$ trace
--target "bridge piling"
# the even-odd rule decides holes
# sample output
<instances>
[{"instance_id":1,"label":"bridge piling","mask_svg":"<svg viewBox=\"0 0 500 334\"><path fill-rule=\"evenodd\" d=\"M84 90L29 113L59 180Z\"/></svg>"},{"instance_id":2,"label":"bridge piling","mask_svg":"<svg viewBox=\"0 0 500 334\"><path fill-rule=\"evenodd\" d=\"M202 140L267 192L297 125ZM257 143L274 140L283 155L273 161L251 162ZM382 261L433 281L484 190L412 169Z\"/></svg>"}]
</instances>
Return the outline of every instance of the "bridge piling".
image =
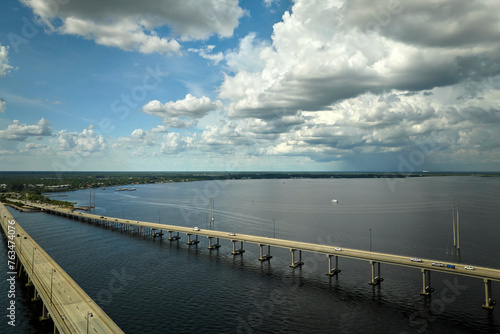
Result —
<instances>
[{"instance_id":1,"label":"bridge piling","mask_svg":"<svg viewBox=\"0 0 500 334\"><path fill-rule=\"evenodd\" d=\"M435 290L431 287L431 271L472 277L483 279L485 284L485 302L482 308L493 309L495 302L492 298L492 291L491 281L500 281L500 269L475 266L471 268L468 266L460 268L461 263L450 263L446 266L433 266L431 260L419 261L401 256L385 253L371 252L353 249L341 249L331 246L299 242L288 240L239 234L233 239L225 235L233 236L234 234L221 231L204 230L200 233L209 239L209 249L219 248L219 237L226 240L230 240L233 244L233 255L243 254L243 241L259 245L261 261L270 259L270 246L290 249L292 253L292 263L290 267L294 268L303 264L301 257L301 250L326 255L328 259L328 270L327 275L333 276L341 272L338 268L338 257L352 258L370 262L371 268L371 280L368 284L377 285L384 280L381 276L381 263L399 266L403 266L421 270L422 276L422 287L419 294L427 296ZM166 228L169 233L169 241L180 239L179 233L185 233L188 237L189 242L194 243L189 235L193 235L191 228L142 222L144 224L135 223L116 218L106 219L97 215L84 214L81 216L68 213L66 209L58 208L54 210L45 210L46 212L67 217L71 219L83 221L86 216L92 216L96 219L92 223L109 228L117 225L123 229L127 229L134 233L136 226L138 234L145 235L147 231L152 235L156 234L154 228ZM35 261L35 246L31 249L24 249L26 259L28 259L26 268L23 263L18 275L26 274L28 282L27 286L32 285L30 274L32 274ZM44 210L44 205L31 204L31 206ZM299 250L299 262L295 259L295 250ZM236 241L241 241L241 249L236 249ZM268 254L264 255L263 247L268 245ZM335 266L333 269L332 256L335 256ZM217 238L217 244L213 244L213 238ZM19 244L21 250L23 238ZM173 232L177 232L177 236L173 236ZM28 258L32 258L31 264Z\"/></svg>"},{"instance_id":2,"label":"bridge piling","mask_svg":"<svg viewBox=\"0 0 500 334\"><path fill-rule=\"evenodd\" d=\"M338 269L338 256L333 255L329 254L327 254L328 260L328 272L325 274L331 276L338 275L341 271L342 270ZM331 260L332 256L336 257L335 258L335 268L332 268Z\"/></svg>"},{"instance_id":3,"label":"bridge piling","mask_svg":"<svg viewBox=\"0 0 500 334\"><path fill-rule=\"evenodd\" d=\"M371 267L372 278L370 282L368 283L371 285L377 285L384 280L380 276L380 262L372 261L370 261ZM378 275L375 275L375 264L379 265L378 266Z\"/></svg>"},{"instance_id":4,"label":"bridge piling","mask_svg":"<svg viewBox=\"0 0 500 334\"><path fill-rule=\"evenodd\" d=\"M50 318L48 311L44 303L42 303L42 315L39 317L39 321L49 320Z\"/></svg>"},{"instance_id":5,"label":"bridge piling","mask_svg":"<svg viewBox=\"0 0 500 334\"><path fill-rule=\"evenodd\" d=\"M243 248L243 241L241 241L240 245L240 249L236 249L236 241L238 240L231 240L233 244L233 251L230 253L233 255L239 255L244 253L246 251Z\"/></svg>"},{"instance_id":6,"label":"bridge piling","mask_svg":"<svg viewBox=\"0 0 500 334\"><path fill-rule=\"evenodd\" d=\"M262 262L268 260L268 261L273 257L270 254L270 245L267 245L268 249L267 254L265 255L263 255L263 248L265 245L263 244L259 244L260 250L260 257L257 259Z\"/></svg>"},{"instance_id":7,"label":"bridge piling","mask_svg":"<svg viewBox=\"0 0 500 334\"><path fill-rule=\"evenodd\" d=\"M178 233L174 236L172 236L172 232L176 232L175 231L168 231L169 235L168 241L169 239L169 241L178 240L181 238L179 234L179 232L177 232Z\"/></svg>"},{"instance_id":8,"label":"bridge piling","mask_svg":"<svg viewBox=\"0 0 500 334\"><path fill-rule=\"evenodd\" d=\"M212 240L214 237L207 236L209 237L207 237L209 241L209 247L208 245L207 249L211 250L220 248L222 246L219 243L219 238L216 238L217 240L216 244L212 244Z\"/></svg>"},{"instance_id":9,"label":"bridge piling","mask_svg":"<svg viewBox=\"0 0 500 334\"><path fill-rule=\"evenodd\" d=\"M156 232L157 229L152 229L153 234L153 238L160 237L160 239L162 239L164 234L163 233L161 229L160 232Z\"/></svg>"},{"instance_id":10,"label":"bridge piling","mask_svg":"<svg viewBox=\"0 0 500 334\"><path fill-rule=\"evenodd\" d=\"M35 287L34 289L34 297L32 298L31 299L32 302L38 301L40 300L40 296L38 291Z\"/></svg>"},{"instance_id":11,"label":"bridge piling","mask_svg":"<svg viewBox=\"0 0 500 334\"><path fill-rule=\"evenodd\" d=\"M425 269L421 269L423 281L422 292L421 290L420 295L426 296L431 295L429 294L435 290L432 287L431 289L431 285L430 271Z\"/></svg>"},{"instance_id":12,"label":"bridge piling","mask_svg":"<svg viewBox=\"0 0 500 334\"><path fill-rule=\"evenodd\" d=\"M294 254L296 250L294 249L290 249L292 253L292 265L291 263L290 267L294 268L298 266L300 267L301 266L305 263L302 262L301 253L302 255L302 250L299 250L299 261L295 261L295 256Z\"/></svg>"},{"instance_id":13,"label":"bridge piling","mask_svg":"<svg viewBox=\"0 0 500 334\"><path fill-rule=\"evenodd\" d=\"M199 243L198 236L199 235L195 235L196 237L196 239L195 240L191 240L191 235L193 235L188 233L187 235L188 239L189 240L185 243L188 245L197 244Z\"/></svg>"},{"instance_id":14,"label":"bridge piling","mask_svg":"<svg viewBox=\"0 0 500 334\"><path fill-rule=\"evenodd\" d=\"M485 309L493 310L494 306L496 303L497 302L492 299L492 297L491 280L487 279L484 279L485 287L485 304L481 306Z\"/></svg>"}]
</instances>

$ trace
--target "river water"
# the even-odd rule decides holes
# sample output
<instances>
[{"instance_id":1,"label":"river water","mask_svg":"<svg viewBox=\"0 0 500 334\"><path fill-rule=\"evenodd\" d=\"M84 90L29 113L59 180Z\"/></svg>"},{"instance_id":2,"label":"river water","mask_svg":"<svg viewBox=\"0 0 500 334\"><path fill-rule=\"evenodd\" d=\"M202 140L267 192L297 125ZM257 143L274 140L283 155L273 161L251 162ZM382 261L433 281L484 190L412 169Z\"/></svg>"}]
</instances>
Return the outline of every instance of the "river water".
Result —
<instances>
[{"instance_id":1,"label":"river water","mask_svg":"<svg viewBox=\"0 0 500 334\"><path fill-rule=\"evenodd\" d=\"M190 333L194 332L241 333L500 333L500 306L493 311L484 310L484 284L481 280L432 272L432 286L435 290L431 297L420 297L422 278L419 270L381 264L381 275L384 279L380 286L370 286L371 268L368 262L341 258L338 265L342 271L336 279L325 275L328 267L327 257L303 252L304 267L290 269L291 255L290 250L271 248L271 262L258 262L259 248L247 243L243 256L231 256L232 243L223 240L219 251L208 251L205 237L197 246L187 246L185 236L178 242L140 237L42 213L21 213L9 209L18 222L104 310L127 333ZM95 191L96 214L175 225L206 228L368 250L454 262L500 268L500 178L464 177L449 176L397 179L323 179L241 180L135 185L136 191L116 191L114 187ZM16 332L3 321L0 325L0 332L36 333L39 329L37 320L31 316L28 295L19 290ZM453 247L452 220L452 198L460 199L460 254ZM89 204L89 190L61 193L68 196L57 199L73 201L82 206ZM0 297L6 306L8 285L2 281ZM493 296L500 300L500 283L492 282ZM214 203L214 226L209 225L211 197ZM2 261L6 264L5 245L1 244Z\"/></svg>"}]
</instances>

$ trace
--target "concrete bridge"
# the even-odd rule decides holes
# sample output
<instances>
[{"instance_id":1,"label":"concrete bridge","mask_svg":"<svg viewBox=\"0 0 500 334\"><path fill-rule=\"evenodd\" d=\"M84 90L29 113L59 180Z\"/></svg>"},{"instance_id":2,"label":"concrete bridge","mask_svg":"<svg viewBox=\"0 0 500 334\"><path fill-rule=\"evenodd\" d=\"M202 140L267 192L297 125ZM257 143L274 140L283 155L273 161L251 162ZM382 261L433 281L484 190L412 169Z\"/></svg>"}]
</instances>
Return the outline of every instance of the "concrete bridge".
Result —
<instances>
[{"instance_id":1,"label":"concrete bridge","mask_svg":"<svg viewBox=\"0 0 500 334\"><path fill-rule=\"evenodd\" d=\"M9 291L12 291L17 277L27 276L27 286L33 286L33 302L42 301L42 312L41 321L52 319L54 326L53 333L124 333L109 317L78 285L25 231L12 216L2 203L0 203L0 221L7 245L8 251L8 275L11 287ZM15 324L16 312L16 299L10 297L7 317Z\"/></svg>"},{"instance_id":2,"label":"concrete bridge","mask_svg":"<svg viewBox=\"0 0 500 334\"><path fill-rule=\"evenodd\" d=\"M50 205L31 203L23 203L28 206L39 209L45 212L108 227L149 236L153 238L162 237L167 233L169 240L179 240L181 233L186 235L188 245L198 244L200 236L207 237L209 250L220 248L220 239L229 240L233 246L232 254L236 256L244 252L244 243L257 244L260 248L260 261L266 261L272 258L270 251L271 247L277 247L289 249L291 253L291 262L290 267L294 268L303 265L302 258L302 251L323 254L328 258L328 266L326 274L331 276L338 275L341 271L339 267L339 258L349 258L361 260L368 262L371 268L371 279L368 283L374 285L380 284L383 280L381 276L381 264L387 264L413 268L420 271L422 279L422 286L421 295L430 295L434 290L430 285L431 271L477 278L483 281L485 290L485 302L481 307L492 310L496 302L492 298L491 281L500 281L500 269L475 266L467 266L460 263L446 262L430 259L418 259L392 254L343 248L332 246L288 240L202 229L130 220L72 211L67 209Z\"/></svg>"}]
</instances>

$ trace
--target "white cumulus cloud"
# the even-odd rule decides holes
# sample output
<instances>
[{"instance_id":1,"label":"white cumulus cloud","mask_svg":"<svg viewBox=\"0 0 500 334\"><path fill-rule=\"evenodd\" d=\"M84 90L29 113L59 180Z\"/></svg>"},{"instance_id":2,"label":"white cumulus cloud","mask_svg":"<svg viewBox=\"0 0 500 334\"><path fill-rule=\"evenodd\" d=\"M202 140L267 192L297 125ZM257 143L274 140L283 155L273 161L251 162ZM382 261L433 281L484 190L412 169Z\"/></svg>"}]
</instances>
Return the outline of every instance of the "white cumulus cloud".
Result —
<instances>
[{"instance_id":1,"label":"white cumulus cloud","mask_svg":"<svg viewBox=\"0 0 500 334\"><path fill-rule=\"evenodd\" d=\"M52 128L50 122L42 118L37 124L29 125L20 123L20 120L15 120L4 130L0 130L0 139L4 139L16 141L25 141L29 137L35 137L52 136Z\"/></svg>"},{"instance_id":2,"label":"white cumulus cloud","mask_svg":"<svg viewBox=\"0 0 500 334\"><path fill-rule=\"evenodd\" d=\"M0 77L7 75L13 68L10 64L9 66L8 57L8 47L4 46L0 44Z\"/></svg>"},{"instance_id":3,"label":"white cumulus cloud","mask_svg":"<svg viewBox=\"0 0 500 334\"><path fill-rule=\"evenodd\" d=\"M450 13L452 2L443 0L439 2L421 1L416 4L403 2L398 6L386 1L335 1L331 0L313 1L296 0L291 12L285 12L282 22L275 24L270 48L255 42L254 35L247 36L240 45L240 50L231 53L226 56L231 66L237 69L234 74L227 75L220 89L220 97L229 101L229 117L244 117L273 118L277 113L292 114L299 110L320 111L342 100L362 95L367 92L380 93L394 89L416 91L457 84L470 78L476 79L500 74L500 28L489 24L492 20L491 13L498 11L500 4L494 4L490 1L480 1L473 11L474 18L468 16L469 5L460 5ZM237 57L253 53L262 65L261 69L254 70L235 65ZM410 20L423 21L422 29L411 28ZM463 25L454 24L446 17L453 13L453 22L467 22ZM479 31L486 32L476 39L470 37ZM478 27L475 23L482 18L486 21ZM444 30L441 19L449 23Z\"/></svg>"},{"instance_id":4,"label":"white cumulus cloud","mask_svg":"<svg viewBox=\"0 0 500 334\"><path fill-rule=\"evenodd\" d=\"M134 50L144 53L175 53L180 51L180 45L175 38L182 40L193 40L206 39L213 35L224 37L232 36L234 30L238 25L239 18L243 15L244 11L239 6L237 0L151 0L140 3L134 0L72 0L61 3L51 0L20 0L26 5L51 29L64 34L70 34L82 36L94 40L99 44L116 47L126 50ZM172 32L164 36L160 36L158 31L167 26Z\"/></svg>"},{"instance_id":5,"label":"white cumulus cloud","mask_svg":"<svg viewBox=\"0 0 500 334\"><path fill-rule=\"evenodd\" d=\"M64 130L59 131L57 135L60 148L64 150L74 151L83 156L86 156L92 153L98 152L102 150L106 147L106 141L103 136L96 134L92 128L84 129L81 133L73 132L68 132Z\"/></svg>"},{"instance_id":6,"label":"white cumulus cloud","mask_svg":"<svg viewBox=\"0 0 500 334\"><path fill-rule=\"evenodd\" d=\"M183 100L172 101L162 104L159 100L154 100L149 102L143 106L142 111L148 114L162 117L169 116L177 117L184 116L199 118L205 116L208 112L221 107L220 101L212 102L209 97L204 96L200 98L197 98L190 94L187 94Z\"/></svg>"},{"instance_id":7,"label":"white cumulus cloud","mask_svg":"<svg viewBox=\"0 0 500 334\"><path fill-rule=\"evenodd\" d=\"M0 99L0 113L1 113L5 112L6 108L6 103L5 99L1 98Z\"/></svg>"}]
</instances>

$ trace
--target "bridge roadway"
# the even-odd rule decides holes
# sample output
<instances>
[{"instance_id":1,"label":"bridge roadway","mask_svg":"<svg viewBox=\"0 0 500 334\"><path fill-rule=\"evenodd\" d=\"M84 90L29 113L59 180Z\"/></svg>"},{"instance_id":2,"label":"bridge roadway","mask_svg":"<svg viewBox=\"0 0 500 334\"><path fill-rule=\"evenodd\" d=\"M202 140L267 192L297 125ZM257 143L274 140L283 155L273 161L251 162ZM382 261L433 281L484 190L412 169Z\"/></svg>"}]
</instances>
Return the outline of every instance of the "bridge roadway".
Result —
<instances>
[{"instance_id":1,"label":"bridge roadway","mask_svg":"<svg viewBox=\"0 0 500 334\"><path fill-rule=\"evenodd\" d=\"M431 271L483 279L485 286L485 303L482 308L492 309L495 303L491 294L491 281L500 281L500 269L474 266L472 270L465 269L466 265L461 263L447 262L421 258L422 262L413 262L410 257L385 253L375 252L318 244L243 234L231 235L227 232L202 229L196 231L191 227L186 227L154 223L101 216L84 212L77 212L56 206L24 202L23 204L55 214L61 214L75 219L99 221L111 224L119 224L149 229L153 231L158 230L162 231L182 233L188 235L188 241L192 242L191 236L197 237L194 242L198 242L198 236L204 236L208 238L211 246L211 238L232 240L233 246L233 254L238 254L244 251L243 246L244 242L260 245L260 261L271 258L270 254L263 255L263 246L287 248L292 251L292 268L303 264L301 260L301 251L324 254L328 257L329 261L328 275L338 275L338 258L351 258L370 262L372 271L372 278L369 283L374 285L383 280L380 276L380 267L381 263L420 269L422 274L423 282L421 294L428 295L433 290L429 285ZM336 258L336 267L332 268L331 258ZM299 261L295 261L295 251L299 251ZM235 247L236 242L241 242L241 250ZM444 267L433 266L433 263L443 263ZM446 265L453 265L453 269L446 267ZM377 271L376 264L378 265L378 276ZM214 246L219 247L218 243Z\"/></svg>"},{"instance_id":2,"label":"bridge roadway","mask_svg":"<svg viewBox=\"0 0 500 334\"><path fill-rule=\"evenodd\" d=\"M28 286L34 285L34 301L41 299L43 304L41 320L52 318L54 325L54 333L124 333L113 321L83 290L28 234L11 215L4 205L0 202L1 225L6 236L8 249L15 249L16 255L15 261L9 261L9 274L21 276L23 273L28 276Z\"/></svg>"}]
</instances>

